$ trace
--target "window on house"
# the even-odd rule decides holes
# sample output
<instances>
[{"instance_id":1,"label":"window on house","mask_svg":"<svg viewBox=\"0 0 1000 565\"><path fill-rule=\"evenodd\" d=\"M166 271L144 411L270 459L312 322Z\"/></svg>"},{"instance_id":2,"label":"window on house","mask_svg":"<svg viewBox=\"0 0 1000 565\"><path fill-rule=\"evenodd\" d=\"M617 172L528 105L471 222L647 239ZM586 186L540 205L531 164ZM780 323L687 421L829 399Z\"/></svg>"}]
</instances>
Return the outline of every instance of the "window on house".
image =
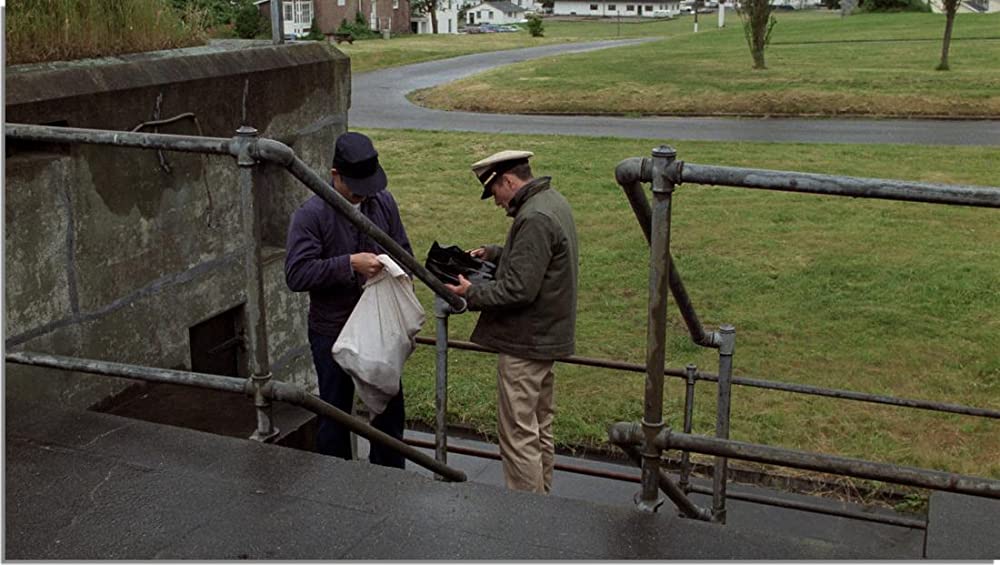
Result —
<instances>
[{"instance_id":1,"label":"window on house","mask_svg":"<svg viewBox=\"0 0 1000 565\"><path fill-rule=\"evenodd\" d=\"M294 5L291 3L283 3L283 9L284 13L283 15L284 21L289 22L294 22Z\"/></svg>"},{"instance_id":2,"label":"window on house","mask_svg":"<svg viewBox=\"0 0 1000 565\"><path fill-rule=\"evenodd\" d=\"M628 11L630 12L635 10L635 6L633 5L626 5L626 11Z\"/></svg>"},{"instance_id":3,"label":"window on house","mask_svg":"<svg viewBox=\"0 0 1000 565\"><path fill-rule=\"evenodd\" d=\"M647 5L646 4L645 9L650 12L653 11L653 6L651 5Z\"/></svg>"},{"instance_id":4,"label":"window on house","mask_svg":"<svg viewBox=\"0 0 1000 565\"><path fill-rule=\"evenodd\" d=\"M345 6L346 4L346 0L337 0L337 5L340 6Z\"/></svg>"},{"instance_id":5,"label":"window on house","mask_svg":"<svg viewBox=\"0 0 1000 565\"><path fill-rule=\"evenodd\" d=\"M609 12L610 11L615 11L616 9L616 5L614 4L609 4L607 8Z\"/></svg>"},{"instance_id":6,"label":"window on house","mask_svg":"<svg viewBox=\"0 0 1000 565\"><path fill-rule=\"evenodd\" d=\"M399 0L393 0L393 9L395 10L399 8Z\"/></svg>"},{"instance_id":7,"label":"window on house","mask_svg":"<svg viewBox=\"0 0 1000 565\"><path fill-rule=\"evenodd\" d=\"M598 10L598 5L596 4L590 4L590 10L594 11Z\"/></svg>"},{"instance_id":8,"label":"window on house","mask_svg":"<svg viewBox=\"0 0 1000 565\"><path fill-rule=\"evenodd\" d=\"M494 13L491 11L490 10L488 18L492 20L493 18L494 20Z\"/></svg>"},{"instance_id":9,"label":"window on house","mask_svg":"<svg viewBox=\"0 0 1000 565\"><path fill-rule=\"evenodd\" d=\"M300 13L301 17L300 22L304 24L311 24L313 15L312 14L312 2L303 2L300 6Z\"/></svg>"}]
</instances>

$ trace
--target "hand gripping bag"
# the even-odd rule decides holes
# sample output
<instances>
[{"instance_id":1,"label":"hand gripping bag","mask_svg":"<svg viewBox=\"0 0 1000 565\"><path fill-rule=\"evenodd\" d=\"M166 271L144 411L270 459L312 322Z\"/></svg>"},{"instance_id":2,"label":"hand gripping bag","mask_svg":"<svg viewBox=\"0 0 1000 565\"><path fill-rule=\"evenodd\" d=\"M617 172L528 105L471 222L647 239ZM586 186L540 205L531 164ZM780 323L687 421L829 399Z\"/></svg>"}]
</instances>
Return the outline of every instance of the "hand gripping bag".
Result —
<instances>
[{"instance_id":1,"label":"hand gripping bag","mask_svg":"<svg viewBox=\"0 0 1000 565\"><path fill-rule=\"evenodd\" d=\"M368 408L371 417L381 414L390 400L398 393L404 363L415 347L415 337L425 320L425 313L415 295L408 275L388 255L382 254L377 257L384 267L380 273L366 282L361 298L353 310L332 349L333 358L352 378L359 396Z\"/></svg>"}]
</instances>

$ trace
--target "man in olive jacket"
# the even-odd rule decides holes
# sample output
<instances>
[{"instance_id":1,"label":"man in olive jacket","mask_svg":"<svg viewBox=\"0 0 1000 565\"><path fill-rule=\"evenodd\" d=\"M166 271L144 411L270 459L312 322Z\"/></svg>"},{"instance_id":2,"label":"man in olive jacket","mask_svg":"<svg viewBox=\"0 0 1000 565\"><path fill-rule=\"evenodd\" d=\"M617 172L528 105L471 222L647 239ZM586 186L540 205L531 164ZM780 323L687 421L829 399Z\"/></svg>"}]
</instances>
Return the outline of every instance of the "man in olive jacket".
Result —
<instances>
[{"instance_id":1,"label":"man in olive jacket","mask_svg":"<svg viewBox=\"0 0 1000 565\"><path fill-rule=\"evenodd\" d=\"M469 309L482 311L471 339L478 344L498 350L498 425L504 476L508 488L548 493L551 489L554 460L553 423L553 367L555 360L574 354L574 342L578 271L578 241L571 209L565 198L550 186L550 177L533 178L528 160L533 154L525 151L502 151L476 163L471 167L484 187L482 199L491 197L514 219L504 246L489 245L471 251L471 255L498 263L494 281L473 284L460 275L460 285L447 285L453 292L465 297Z\"/></svg>"}]
</instances>

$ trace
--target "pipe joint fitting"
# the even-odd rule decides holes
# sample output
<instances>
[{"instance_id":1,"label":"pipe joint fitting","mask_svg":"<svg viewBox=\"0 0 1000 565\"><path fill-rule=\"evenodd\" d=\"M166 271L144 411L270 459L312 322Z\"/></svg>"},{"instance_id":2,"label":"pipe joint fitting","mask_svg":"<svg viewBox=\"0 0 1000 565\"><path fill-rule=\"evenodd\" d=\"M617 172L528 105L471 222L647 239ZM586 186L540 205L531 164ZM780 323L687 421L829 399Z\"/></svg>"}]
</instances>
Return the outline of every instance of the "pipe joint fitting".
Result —
<instances>
[{"instance_id":1,"label":"pipe joint fitting","mask_svg":"<svg viewBox=\"0 0 1000 565\"><path fill-rule=\"evenodd\" d=\"M239 128L236 131L231 150L236 157L238 166L243 167L252 167L258 163L253 150L257 142L259 134L258 130L250 126L243 125Z\"/></svg>"},{"instance_id":2,"label":"pipe joint fitting","mask_svg":"<svg viewBox=\"0 0 1000 565\"><path fill-rule=\"evenodd\" d=\"M637 182L650 182L652 179L652 160L644 157L634 157L623 160L616 166L615 173L616 182L620 185L625 185Z\"/></svg>"},{"instance_id":3,"label":"pipe joint fitting","mask_svg":"<svg viewBox=\"0 0 1000 565\"><path fill-rule=\"evenodd\" d=\"M717 334L719 338L719 351L720 355L733 355L735 347L735 330L734 326L727 324L721 326Z\"/></svg>"}]
</instances>

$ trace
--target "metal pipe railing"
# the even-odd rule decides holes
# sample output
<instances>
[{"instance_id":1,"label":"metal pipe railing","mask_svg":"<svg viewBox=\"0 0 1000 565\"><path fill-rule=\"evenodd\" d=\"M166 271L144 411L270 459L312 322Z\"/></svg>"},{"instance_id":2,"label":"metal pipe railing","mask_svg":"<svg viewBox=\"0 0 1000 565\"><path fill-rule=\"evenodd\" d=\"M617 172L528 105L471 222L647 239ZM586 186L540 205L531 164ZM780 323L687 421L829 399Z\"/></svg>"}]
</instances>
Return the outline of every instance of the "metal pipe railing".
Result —
<instances>
[{"instance_id":1,"label":"metal pipe railing","mask_svg":"<svg viewBox=\"0 0 1000 565\"><path fill-rule=\"evenodd\" d=\"M448 373L448 333L449 311L448 305L439 297L435 297L434 304L434 311L436 323L436 361L435 366L436 372L435 395L435 458L442 463L447 463L447 395Z\"/></svg>"},{"instance_id":2,"label":"metal pipe railing","mask_svg":"<svg viewBox=\"0 0 1000 565\"><path fill-rule=\"evenodd\" d=\"M665 493L681 512L684 516L704 521L712 521L714 517L712 510L700 507L693 503L687 496L685 492L671 480L664 468L658 466L656 470L657 474L657 484L660 490ZM637 466L644 466L645 462L644 456L636 446L618 445Z\"/></svg>"},{"instance_id":3,"label":"metal pipe railing","mask_svg":"<svg viewBox=\"0 0 1000 565\"><path fill-rule=\"evenodd\" d=\"M1000 481L991 479L925 469L873 462L865 460L775 447L731 440L675 432L665 428L655 441L665 449L677 449L718 456L872 480L983 497L1000 499ZM609 436L613 444L639 446L645 441L644 434L639 423L622 422L609 427Z\"/></svg>"},{"instance_id":4,"label":"metal pipe railing","mask_svg":"<svg viewBox=\"0 0 1000 565\"><path fill-rule=\"evenodd\" d=\"M790 383L732 376L732 384L742 386L817 396L850 400L948 413L996 419L1000 419L1000 411L954 404L939 403L930 401L897 398L895 397ZM620 361L574 355L559 359L560 363L611 369L644 374L646 368L642 365ZM486 353L497 353L497 351L468 341L456 340L449 340L449 348ZM718 375L700 371L692 378L696 381L718 382ZM665 376L686 379L686 372L682 369L666 368L664 372ZM418 344L435 345L436 341L431 337L417 336L416 340Z\"/></svg>"},{"instance_id":5,"label":"metal pipe railing","mask_svg":"<svg viewBox=\"0 0 1000 565\"><path fill-rule=\"evenodd\" d=\"M693 414L695 398L695 388L697 369L694 364L688 364L685 369L685 379L686 377L683 429L685 433L691 433L693 426ZM691 470L690 453L685 451L682 455L681 459L678 486L687 493L690 484L689 479Z\"/></svg>"},{"instance_id":6,"label":"metal pipe railing","mask_svg":"<svg viewBox=\"0 0 1000 565\"><path fill-rule=\"evenodd\" d=\"M827 506L769 496L738 492L727 492L727 498L759 504L848 518L858 520L924 530L927 526L925 521L917 519ZM642 481L640 476L634 474L562 463L556 461L555 470L578 474L638 484ZM494 460L501 460L501 455L496 452L456 445L448 445L447 450L453 453ZM406 443L413 446L431 449L435 448L434 442L413 438L405 438ZM697 494L712 495L712 489L693 484L685 489L678 481L678 487Z\"/></svg>"},{"instance_id":7,"label":"metal pipe railing","mask_svg":"<svg viewBox=\"0 0 1000 565\"><path fill-rule=\"evenodd\" d=\"M717 391L716 437L728 440L730 431L731 401L731 381L735 343L735 328L730 325L722 325L720 329L721 343L719 349L719 380ZM726 498L728 459L721 457L716 457L713 467L713 519L721 523L726 523Z\"/></svg>"},{"instance_id":8,"label":"metal pipe railing","mask_svg":"<svg viewBox=\"0 0 1000 565\"><path fill-rule=\"evenodd\" d=\"M267 316L261 255L263 245L254 187L254 167L258 164L249 154L249 148L258 137L256 128L241 126L235 134L240 142L237 146L237 163L239 167L239 193L241 226L244 234L244 280L247 302L245 313L247 320L245 327L250 348L250 379L257 419L257 427L251 438L258 441L267 441L277 436L280 432L274 425L271 403L263 393L263 388L271 379L267 325Z\"/></svg>"},{"instance_id":9,"label":"metal pipe railing","mask_svg":"<svg viewBox=\"0 0 1000 565\"><path fill-rule=\"evenodd\" d=\"M671 147L662 146L653 150L653 186L654 202L652 216L649 261L649 280L644 408L642 423L645 440L642 445L642 473L641 494L637 502L640 509L655 512L664 500L659 494L659 471L661 452L653 440L664 427L663 410L664 376L666 348L666 319L668 284L672 192L674 188L663 172L677 154Z\"/></svg>"},{"instance_id":10,"label":"metal pipe railing","mask_svg":"<svg viewBox=\"0 0 1000 565\"><path fill-rule=\"evenodd\" d=\"M22 351L6 353L5 362L62 370L164 383L184 385L253 396L259 390L270 400L287 402L332 419L370 441L381 443L395 450L411 461L450 481L463 482L467 480L465 473L441 463L417 449L336 408L297 385L271 380L261 387L256 387L252 381L245 379L87 359Z\"/></svg>"},{"instance_id":11,"label":"metal pipe railing","mask_svg":"<svg viewBox=\"0 0 1000 565\"><path fill-rule=\"evenodd\" d=\"M652 178L652 161L647 158L631 158L621 162L617 167L615 173L617 181L623 190L631 206L648 244L651 240L652 213L649 202L642 189L641 182L650 182ZM700 320L683 283L672 257L669 253L669 287L693 342L704 347L718 348L719 338L717 333L706 331Z\"/></svg>"},{"instance_id":12,"label":"metal pipe railing","mask_svg":"<svg viewBox=\"0 0 1000 565\"><path fill-rule=\"evenodd\" d=\"M970 206L1000 208L1000 189L993 187L966 185L955 185L808 173L801 172L734 167L700 165L676 160L666 173L675 184L689 183L829 195Z\"/></svg>"}]
</instances>

